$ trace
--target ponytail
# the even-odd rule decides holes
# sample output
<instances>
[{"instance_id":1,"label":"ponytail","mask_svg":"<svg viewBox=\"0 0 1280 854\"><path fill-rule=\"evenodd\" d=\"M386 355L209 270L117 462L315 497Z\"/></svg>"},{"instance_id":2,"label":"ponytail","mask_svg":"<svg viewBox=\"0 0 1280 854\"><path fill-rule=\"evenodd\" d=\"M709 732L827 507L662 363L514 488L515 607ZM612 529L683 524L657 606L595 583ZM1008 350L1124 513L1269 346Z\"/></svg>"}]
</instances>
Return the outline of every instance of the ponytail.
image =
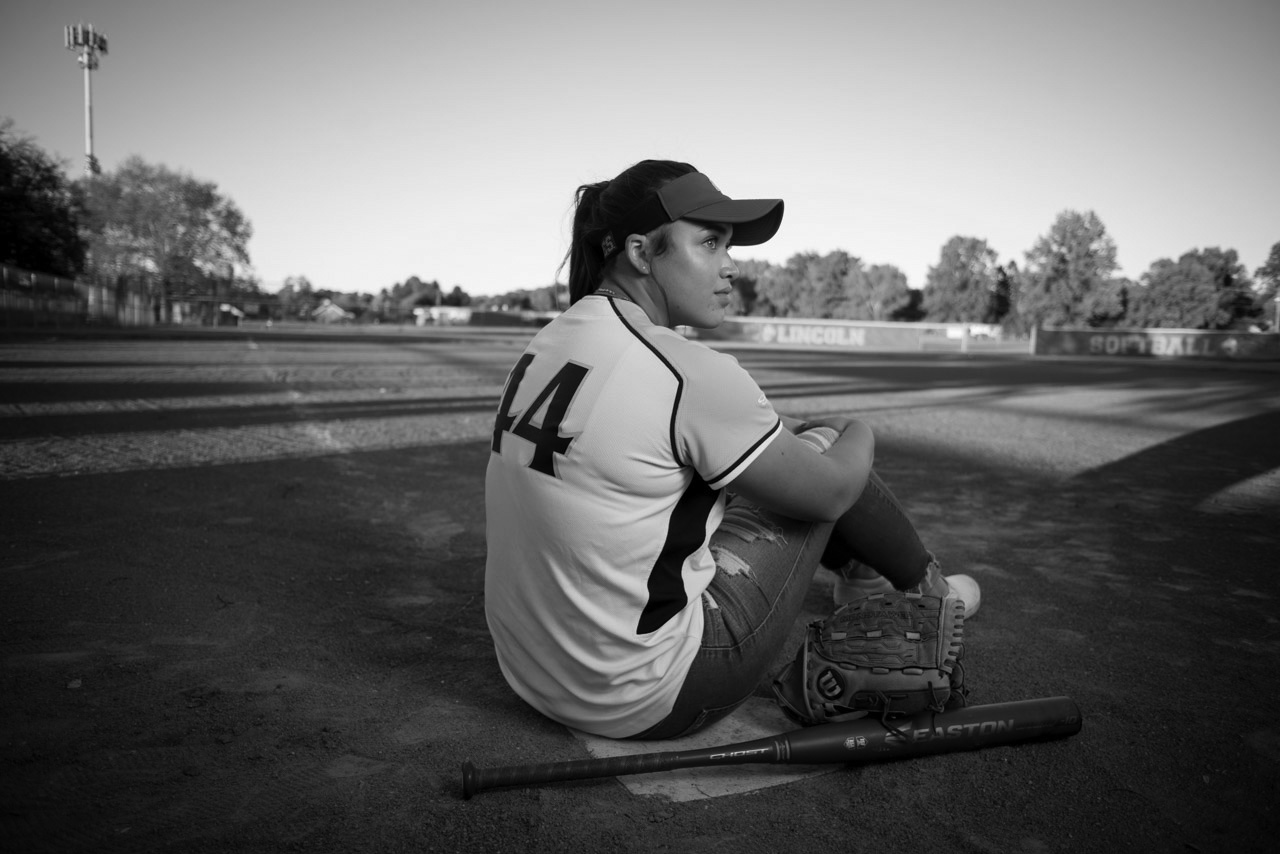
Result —
<instances>
[{"instance_id":1,"label":"ponytail","mask_svg":"<svg viewBox=\"0 0 1280 854\"><path fill-rule=\"evenodd\" d=\"M570 248L561 265L569 268L569 297L571 305L595 291L603 281L606 272L615 262L620 252L606 259L600 243L609 227L624 221L626 216L650 195L669 181L696 170L690 164L673 161L645 160L630 167L612 180L578 186L575 196L575 210Z\"/></svg>"},{"instance_id":2,"label":"ponytail","mask_svg":"<svg viewBox=\"0 0 1280 854\"><path fill-rule=\"evenodd\" d=\"M588 236L595 230L594 224L601 219L600 209L602 197L610 182L605 181L578 186L575 196L576 208L573 221L571 246L561 266L569 265L569 297L571 305L593 292L603 279L604 255L598 245L593 245Z\"/></svg>"}]
</instances>

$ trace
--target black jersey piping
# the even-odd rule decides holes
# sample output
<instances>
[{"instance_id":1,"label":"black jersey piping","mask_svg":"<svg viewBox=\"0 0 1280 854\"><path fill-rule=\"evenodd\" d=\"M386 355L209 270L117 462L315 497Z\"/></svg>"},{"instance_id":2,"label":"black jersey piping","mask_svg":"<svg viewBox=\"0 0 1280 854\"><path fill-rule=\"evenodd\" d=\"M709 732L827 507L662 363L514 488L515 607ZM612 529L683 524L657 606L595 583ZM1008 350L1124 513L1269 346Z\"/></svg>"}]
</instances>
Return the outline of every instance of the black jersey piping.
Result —
<instances>
[{"instance_id":1,"label":"black jersey piping","mask_svg":"<svg viewBox=\"0 0 1280 854\"><path fill-rule=\"evenodd\" d=\"M669 370L678 383L669 426L671 447L676 462L681 465L690 465L680 458L676 434L676 417L684 386L683 378L668 359L631 324L623 315L616 304L615 298L606 295L609 305L619 319L632 335L651 351ZM747 458L756 452L759 447L776 435L781 426L780 417L768 432L764 434L739 457L714 476L706 480L707 483L716 483L740 465Z\"/></svg>"},{"instance_id":2,"label":"black jersey piping","mask_svg":"<svg viewBox=\"0 0 1280 854\"><path fill-rule=\"evenodd\" d=\"M708 479L707 483L717 483L729 473L742 464L742 462L756 452L758 448L774 436L775 436L781 427L780 417L770 430L754 443L738 458L716 475Z\"/></svg>"},{"instance_id":3,"label":"black jersey piping","mask_svg":"<svg viewBox=\"0 0 1280 854\"><path fill-rule=\"evenodd\" d=\"M627 320L619 309L614 298L606 296L611 308L624 326L633 336L652 352L655 357L669 370L677 382L677 386L669 420L669 437L673 455L676 463L682 466L692 466L681 459L679 448L677 443L676 422L676 417L683 393L684 385L683 378L670 361Z\"/></svg>"}]
</instances>

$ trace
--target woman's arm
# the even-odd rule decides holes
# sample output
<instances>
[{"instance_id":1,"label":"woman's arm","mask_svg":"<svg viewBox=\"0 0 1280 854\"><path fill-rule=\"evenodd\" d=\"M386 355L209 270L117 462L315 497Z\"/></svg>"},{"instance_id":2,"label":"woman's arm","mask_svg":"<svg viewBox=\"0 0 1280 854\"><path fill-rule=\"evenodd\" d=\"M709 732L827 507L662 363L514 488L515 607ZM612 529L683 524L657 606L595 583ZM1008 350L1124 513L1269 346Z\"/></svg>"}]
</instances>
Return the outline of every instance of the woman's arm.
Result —
<instances>
[{"instance_id":1,"label":"woman's arm","mask_svg":"<svg viewBox=\"0 0 1280 854\"><path fill-rule=\"evenodd\" d=\"M804 427L806 422L791 416L779 414L779 417L785 429L794 434L801 432Z\"/></svg>"},{"instance_id":2,"label":"woman's arm","mask_svg":"<svg viewBox=\"0 0 1280 854\"><path fill-rule=\"evenodd\" d=\"M814 449L791 432L788 424L761 454L732 484L730 488L755 504L793 518L809 521L835 521L857 500L866 484L874 458L874 437L869 427L853 418L829 417L806 422L805 427L830 426L842 433L826 454L815 453Z\"/></svg>"}]
</instances>

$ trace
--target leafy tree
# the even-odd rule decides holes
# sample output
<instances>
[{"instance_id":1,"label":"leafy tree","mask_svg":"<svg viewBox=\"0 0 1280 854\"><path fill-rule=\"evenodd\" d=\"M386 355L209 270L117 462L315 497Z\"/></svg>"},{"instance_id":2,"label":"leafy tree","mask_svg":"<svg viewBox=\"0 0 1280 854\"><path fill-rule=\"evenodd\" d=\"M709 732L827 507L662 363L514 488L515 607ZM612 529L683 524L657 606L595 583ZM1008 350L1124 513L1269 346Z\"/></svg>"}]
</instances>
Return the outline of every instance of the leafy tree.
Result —
<instances>
[{"instance_id":1,"label":"leafy tree","mask_svg":"<svg viewBox=\"0 0 1280 854\"><path fill-rule=\"evenodd\" d=\"M841 249L824 255L811 252L795 254L781 267L751 261L746 277L739 277L743 294L749 286L752 297L749 312L758 316L821 318L851 318L850 293L866 289L859 281L866 275L860 260ZM741 273L744 264L738 264Z\"/></svg>"},{"instance_id":2,"label":"leafy tree","mask_svg":"<svg viewBox=\"0 0 1280 854\"><path fill-rule=\"evenodd\" d=\"M824 255L811 252L794 254L782 267L759 261L738 261L740 274L735 284L735 296L741 299L741 313L759 316L888 320L919 319L913 308L919 304L919 292L908 288L905 274L893 265L875 265L865 269L860 259L841 249Z\"/></svg>"},{"instance_id":3,"label":"leafy tree","mask_svg":"<svg viewBox=\"0 0 1280 854\"><path fill-rule=\"evenodd\" d=\"M1202 250L1199 255L1212 272L1220 295L1220 302L1231 316L1220 329L1243 328L1250 319L1257 318L1261 312L1254 300L1253 283L1244 265L1239 262L1238 253L1233 249L1222 250L1215 247Z\"/></svg>"},{"instance_id":4,"label":"leafy tree","mask_svg":"<svg viewBox=\"0 0 1280 854\"><path fill-rule=\"evenodd\" d=\"M1133 289L1130 295L1128 322L1134 325L1149 327L1205 329L1221 330L1231 328L1255 312L1247 271L1239 262L1236 251L1208 248L1185 253L1175 262L1169 259L1157 260L1142 278L1142 287Z\"/></svg>"},{"instance_id":5,"label":"leafy tree","mask_svg":"<svg viewBox=\"0 0 1280 854\"><path fill-rule=\"evenodd\" d=\"M255 276L246 275L234 277L230 284L230 293L234 296L247 299L272 297L271 301L275 302L274 296L263 289L260 279Z\"/></svg>"},{"instance_id":6,"label":"leafy tree","mask_svg":"<svg viewBox=\"0 0 1280 854\"><path fill-rule=\"evenodd\" d=\"M1259 286L1274 292L1280 288L1280 242L1276 242L1271 248L1267 261L1255 271L1255 277Z\"/></svg>"},{"instance_id":7,"label":"leafy tree","mask_svg":"<svg viewBox=\"0 0 1280 854\"><path fill-rule=\"evenodd\" d=\"M501 294L473 297L455 288L455 292L460 293L460 298L468 300L461 305L469 305L476 309L503 311L547 311L562 310L568 307L568 285L554 284L532 289L519 289ZM452 292L446 300L454 299Z\"/></svg>"},{"instance_id":8,"label":"leafy tree","mask_svg":"<svg viewBox=\"0 0 1280 854\"><path fill-rule=\"evenodd\" d=\"M814 253L803 253L793 257L787 264L791 265L794 261L801 278L802 286L798 308L799 315L803 317L824 319L846 317L847 282L861 271L861 261L842 250L837 250L821 256Z\"/></svg>"},{"instance_id":9,"label":"leafy tree","mask_svg":"<svg viewBox=\"0 0 1280 854\"><path fill-rule=\"evenodd\" d=\"M207 280L239 265L249 265L248 244L253 227L232 200L219 193L215 184L161 165L149 164L137 156L127 159L115 172L84 178L79 183L88 213L85 232L89 244L89 267L100 277L113 280L122 275L139 277L150 283L158 305L167 304L169 294L180 287L202 287Z\"/></svg>"},{"instance_id":10,"label":"leafy tree","mask_svg":"<svg viewBox=\"0 0 1280 854\"><path fill-rule=\"evenodd\" d=\"M989 247L985 240L972 237L954 236L942 247L939 263L928 270L924 292L924 308L928 319L937 322L983 322L990 316L992 303L997 285L996 263L997 253Z\"/></svg>"},{"instance_id":11,"label":"leafy tree","mask_svg":"<svg viewBox=\"0 0 1280 854\"><path fill-rule=\"evenodd\" d=\"M369 312L371 316L380 321L386 320L399 319L393 315L394 305L390 292L387 288L383 288L377 294L372 296L369 305Z\"/></svg>"},{"instance_id":12,"label":"leafy tree","mask_svg":"<svg viewBox=\"0 0 1280 854\"><path fill-rule=\"evenodd\" d=\"M1091 211L1083 213L1067 210L1059 214L1048 233L1040 238L1026 254L1027 265L1021 280L1016 307L1021 321L1028 326L1039 323L1051 326L1087 324L1091 311L1086 297L1109 281L1117 268L1115 245L1100 219Z\"/></svg>"},{"instance_id":13,"label":"leafy tree","mask_svg":"<svg viewBox=\"0 0 1280 854\"><path fill-rule=\"evenodd\" d=\"M792 256L785 266L769 266L762 273L756 284L757 299L752 309L752 315L770 317L786 317L798 315L803 291L805 287L803 276L803 255Z\"/></svg>"},{"instance_id":14,"label":"leafy tree","mask_svg":"<svg viewBox=\"0 0 1280 854\"><path fill-rule=\"evenodd\" d=\"M322 296L314 291L312 284L306 276L298 275L291 275L286 277L278 295L279 303L283 317L300 318L310 318L313 311L318 307L322 300Z\"/></svg>"},{"instance_id":15,"label":"leafy tree","mask_svg":"<svg viewBox=\"0 0 1280 854\"><path fill-rule=\"evenodd\" d=\"M1280 331L1280 242L1276 242L1271 248L1267 261L1255 271L1255 304L1262 321L1273 331Z\"/></svg>"},{"instance_id":16,"label":"leafy tree","mask_svg":"<svg viewBox=\"0 0 1280 854\"><path fill-rule=\"evenodd\" d=\"M402 284L396 284L391 291L393 297L403 306L407 306L410 310L414 307L433 306L443 304L443 293L438 281L423 282L416 275L410 277Z\"/></svg>"},{"instance_id":17,"label":"leafy tree","mask_svg":"<svg viewBox=\"0 0 1280 854\"><path fill-rule=\"evenodd\" d=\"M1012 310L1015 292L1017 288L1018 272L1016 262L1011 261L1004 265L997 266L995 273L996 281L984 322L991 324L1001 323Z\"/></svg>"},{"instance_id":18,"label":"leafy tree","mask_svg":"<svg viewBox=\"0 0 1280 854\"><path fill-rule=\"evenodd\" d=\"M447 296L442 297L442 304L449 306L462 307L470 305L471 301L471 297L456 284ZM552 300L554 295L546 293L544 299L540 301L543 304L534 310L548 311L553 308Z\"/></svg>"},{"instance_id":19,"label":"leafy tree","mask_svg":"<svg viewBox=\"0 0 1280 854\"><path fill-rule=\"evenodd\" d=\"M0 124L0 261L31 271L73 277L84 270L85 246L79 232L79 221L82 213L76 196L60 165L30 139L15 132L12 120L4 119Z\"/></svg>"},{"instance_id":20,"label":"leafy tree","mask_svg":"<svg viewBox=\"0 0 1280 854\"><path fill-rule=\"evenodd\" d=\"M851 263L858 262L840 251L824 256L811 252L794 254L783 267L767 267L755 284L756 298L753 313L763 316L821 318L830 318L844 300L844 281Z\"/></svg>"},{"instance_id":21,"label":"leafy tree","mask_svg":"<svg viewBox=\"0 0 1280 854\"><path fill-rule=\"evenodd\" d=\"M908 289L907 300L905 304L893 310L888 319L897 322L921 322L925 316L923 305L923 290L916 288Z\"/></svg>"},{"instance_id":22,"label":"leafy tree","mask_svg":"<svg viewBox=\"0 0 1280 854\"><path fill-rule=\"evenodd\" d=\"M1035 325L1035 320L1023 314L1024 302L1021 298L1027 276L1025 272L1019 269L1016 262L1011 261L1001 267L1008 288L1009 302L1007 312L1002 318L1000 322L1004 336L1028 336Z\"/></svg>"},{"instance_id":23,"label":"leafy tree","mask_svg":"<svg viewBox=\"0 0 1280 854\"><path fill-rule=\"evenodd\" d=\"M772 266L769 262L756 260L742 260L736 262L740 273L734 280L734 289L731 295L730 313L737 315L748 315L752 314L758 299L758 284L760 280Z\"/></svg>"},{"instance_id":24,"label":"leafy tree","mask_svg":"<svg viewBox=\"0 0 1280 854\"><path fill-rule=\"evenodd\" d=\"M1129 313L1131 294L1136 286L1130 280L1121 278L1108 280L1100 285L1085 296L1082 308L1088 327L1113 327L1132 322Z\"/></svg>"},{"instance_id":25,"label":"leafy tree","mask_svg":"<svg viewBox=\"0 0 1280 854\"><path fill-rule=\"evenodd\" d=\"M863 269L859 266L846 284L846 316L852 319L882 321L893 319L895 314L909 307L912 300L912 290L908 287L906 274L896 266L888 264L877 264Z\"/></svg>"}]
</instances>

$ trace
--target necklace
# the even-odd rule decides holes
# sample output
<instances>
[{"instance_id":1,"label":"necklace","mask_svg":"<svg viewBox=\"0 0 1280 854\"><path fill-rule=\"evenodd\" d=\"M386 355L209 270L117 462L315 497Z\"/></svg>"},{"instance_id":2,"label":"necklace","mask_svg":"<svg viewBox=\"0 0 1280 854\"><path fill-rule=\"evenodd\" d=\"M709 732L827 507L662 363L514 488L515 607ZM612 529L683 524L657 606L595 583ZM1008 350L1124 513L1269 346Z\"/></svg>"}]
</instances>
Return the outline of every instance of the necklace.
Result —
<instances>
[{"instance_id":1,"label":"necklace","mask_svg":"<svg viewBox=\"0 0 1280 854\"><path fill-rule=\"evenodd\" d=\"M603 286L597 288L596 293L628 301L631 301L629 296L624 293L618 293L607 287Z\"/></svg>"}]
</instances>

